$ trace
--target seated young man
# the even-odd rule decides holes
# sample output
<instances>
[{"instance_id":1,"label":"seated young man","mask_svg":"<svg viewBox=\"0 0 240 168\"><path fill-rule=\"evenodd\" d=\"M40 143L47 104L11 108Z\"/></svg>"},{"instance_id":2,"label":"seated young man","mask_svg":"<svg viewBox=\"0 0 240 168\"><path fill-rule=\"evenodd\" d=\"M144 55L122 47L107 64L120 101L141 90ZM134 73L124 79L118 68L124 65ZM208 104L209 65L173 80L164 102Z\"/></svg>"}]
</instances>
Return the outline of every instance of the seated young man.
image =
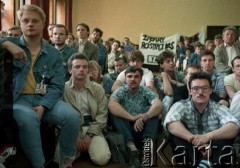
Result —
<instances>
[{"instance_id":1,"label":"seated young man","mask_svg":"<svg viewBox=\"0 0 240 168\"><path fill-rule=\"evenodd\" d=\"M173 104L178 101L189 98L189 93L187 83L192 73L199 72L201 71L201 67L199 65L195 64L189 64L185 69L183 73L184 73L184 84L183 86L175 87L173 97Z\"/></svg>"},{"instance_id":2,"label":"seated young man","mask_svg":"<svg viewBox=\"0 0 240 168\"><path fill-rule=\"evenodd\" d=\"M172 106L165 119L164 124L164 128L170 132L170 138L172 142L172 149L177 163L184 166L203 166L210 167L213 165L224 165L231 164L231 160L234 155L229 155L233 150L232 146L235 138L239 131L239 122L229 111L229 109L224 106L209 99L212 91L212 83L210 75L204 72L196 72L191 75L188 84L191 98L176 103Z\"/></svg>"},{"instance_id":3,"label":"seated young man","mask_svg":"<svg viewBox=\"0 0 240 168\"><path fill-rule=\"evenodd\" d=\"M230 107L230 113L233 114L238 120L240 124L240 115L239 111L240 107L240 91L239 91L235 93L232 100ZM240 140L240 136L239 134L235 140L235 144L238 144L234 146L237 148L235 148L237 156L238 157L240 157L240 152L239 148Z\"/></svg>"},{"instance_id":4,"label":"seated young man","mask_svg":"<svg viewBox=\"0 0 240 168\"><path fill-rule=\"evenodd\" d=\"M238 56L237 56L231 61L232 69L233 73L229 75L227 75L224 79L224 85L227 93L230 99L230 103L233 97L236 92L240 91L240 55Z\"/></svg>"},{"instance_id":5,"label":"seated young man","mask_svg":"<svg viewBox=\"0 0 240 168\"><path fill-rule=\"evenodd\" d=\"M204 50L201 55L201 66L202 70L211 76L212 84L212 86L211 86L213 90L210 98L215 101L228 107L229 106L228 99L227 97L226 99L226 92L224 86L224 81L225 73L219 72L219 71L215 69L215 57L214 53L210 50ZM212 96L213 95L215 96Z\"/></svg>"},{"instance_id":6,"label":"seated young man","mask_svg":"<svg viewBox=\"0 0 240 168\"><path fill-rule=\"evenodd\" d=\"M23 35L18 38L10 37L0 38L3 48L13 55L12 66L13 70L12 77L13 85L12 89L13 103L13 117L18 129L18 135L20 144L26 156L29 160L34 168L42 168L45 164L45 159L43 151L40 130L40 126L42 122L46 122L61 127L59 138L61 153L59 163L60 168L72 167L72 162L77 149L75 144L78 135L80 122L80 117L77 111L72 107L61 100L63 94L65 73L62 60L62 54L56 49L49 44L42 38L42 34L46 19L44 11L39 7L35 5L23 5L17 12L21 28L23 31ZM29 31L29 25L31 25L31 31Z\"/></svg>"},{"instance_id":7,"label":"seated young man","mask_svg":"<svg viewBox=\"0 0 240 168\"><path fill-rule=\"evenodd\" d=\"M116 80L118 75L123 71L124 71L127 66L127 58L124 56L120 57L116 57L114 61L114 71L106 74L103 77L103 87L105 91L105 94L110 96L112 92L111 91L112 86L113 84Z\"/></svg>"},{"instance_id":8,"label":"seated young man","mask_svg":"<svg viewBox=\"0 0 240 168\"><path fill-rule=\"evenodd\" d=\"M158 122L158 116L162 109L162 103L154 93L148 88L140 85L142 78L143 72L142 68L134 66L130 66L125 70L126 84L113 92L110 98L108 106L111 113L112 113L113 123L118 131L123 135L126 142L127 147L129 148L130 158L130 163L132 166L139 167L141 164L139 160L139 156L137 148L135 143L141 141L145 138L149 138L153 140L156 139L157 134Z\"/></svg>"},{"instance_id":9,"label":"seated young man","mask_svg":"<svg viewBox=\"0 0 240 168\"><path fill-rule=\"evenodd\" d=\"M103 135L102 131L106 128L108 116L108 111L107 107L108 103L104 90L101 85L93 81L90 81L88 74L89 70L89 60L84 54L76 53L70 57L68 61L68 67L71 77L68 82L65 83L65 88L63 98L64 101L68 103L75 108L79 112L83 119L83 123L79 126L81 131L80 131L76 146L78 150L78 153L85 154L83 153L88 152L92 161L98 165L103 165L107 164L111 157L111 154L106 140Z\"/></svg>"},{"instance_id":10,"label":"seated young man","mask_svg":"<svg viewBox=\"0 0 240 168\"><path fill-rule=\"evenodd\" d=\"M144 56L141 51L137 50L136 50L131 53L129 65L131 66L135 66L139 67L143 70L143 74L141 79L141 83L140 84L149 88L152 90L154 90L154 86L153 77L152 71L146 68L144 68L142 67L144 63ZM125 84L125 71L122 71L118 76L112 87L112 92L114 91Z\"/></svg>"},{"instance_id":11,"label":"seated young man","mask_svg":"<svg viewBox=\"0 0 240 168\"><path fill-rule=\"evenodd\" d=\"M156 76L154 79L154 83L155 87L160 99L162 100L163 104L163 119L169 110L173 103L174 91L174 89L184 85L183 82L183 74L175 70L174 55L175 54L171 51L167 50L160 53L160 55L156 59L160 69L160 75Z\"/></svg>"}]
</instances>

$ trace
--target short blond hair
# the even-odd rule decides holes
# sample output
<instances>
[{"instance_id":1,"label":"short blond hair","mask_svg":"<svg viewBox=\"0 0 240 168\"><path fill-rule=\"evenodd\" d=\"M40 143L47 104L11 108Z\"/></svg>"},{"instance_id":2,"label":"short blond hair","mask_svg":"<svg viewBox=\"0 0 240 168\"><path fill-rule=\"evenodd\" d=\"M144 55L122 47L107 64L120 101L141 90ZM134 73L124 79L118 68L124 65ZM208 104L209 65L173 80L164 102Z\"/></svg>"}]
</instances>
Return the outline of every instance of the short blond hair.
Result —
<instances>
[{"instance_id":1,"label":"short blond hair","mask_svg":"<svg viewBox=\"0 0 240 168\"><path fill-rule=\"evenodd\" d=\"M23 12L28 11L34 12L38 13L40 17L44 24L46 20L46 16L43 10L39 7L35 5L25 5L21 7L17 12L17 16L20 21L23 15Z\"/></svg>"}]
</instances>

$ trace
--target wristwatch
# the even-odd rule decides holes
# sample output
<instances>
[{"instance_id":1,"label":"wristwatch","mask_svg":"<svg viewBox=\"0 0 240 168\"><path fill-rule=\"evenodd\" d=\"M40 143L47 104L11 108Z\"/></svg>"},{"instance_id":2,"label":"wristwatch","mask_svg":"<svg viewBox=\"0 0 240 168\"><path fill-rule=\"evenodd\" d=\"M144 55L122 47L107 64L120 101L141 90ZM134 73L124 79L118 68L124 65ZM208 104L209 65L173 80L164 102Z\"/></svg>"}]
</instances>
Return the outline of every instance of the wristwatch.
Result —
<instances>
[{"instance_id":1,"label":"wristwatch","mask_svg":"<svg viewBox=\"0 0 240 168\"><path fill-rule=\"evenodd\" d=\"M95 135L95 134L90 133L86 133L89 137L93 138Z\"/></svg>"}]
</instances>

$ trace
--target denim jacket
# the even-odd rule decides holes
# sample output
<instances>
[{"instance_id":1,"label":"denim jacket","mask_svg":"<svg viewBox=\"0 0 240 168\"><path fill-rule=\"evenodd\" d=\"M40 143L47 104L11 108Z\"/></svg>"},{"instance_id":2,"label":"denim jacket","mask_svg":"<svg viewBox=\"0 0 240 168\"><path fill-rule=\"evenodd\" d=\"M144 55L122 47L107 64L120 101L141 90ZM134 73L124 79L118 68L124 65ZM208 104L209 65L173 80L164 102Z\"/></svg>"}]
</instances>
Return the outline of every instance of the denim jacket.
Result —
<instances>
[{"instance_id":1,"label":"denim jacket","mask_svg":"<svg viewBox=\"0 0 240 168\"><path fill-rule=\"evenodd\" d=\"M54 106L57 101L62 97L64 89L65 72L63 66L62 55L59 51L42 39L41 42L41 49L39 53L33 66L33 72L36 83L41 83L44 74L45 78L44 84L47 84L47 90L46 94L41 95L41 99L38 105L42 105L50 109ZM30 70L31 66L31 54L29 50L26 45L23 35L22 37L14 38L8 37L0 39L0 43L5 41L9 41L15 44L21 48L26 52L27 56L27 60L26 64L23 60L18 60L14 59L13 62L13 101L15 101L19 96L24 85L27 76Z\"/></svg>"}]
</instances>

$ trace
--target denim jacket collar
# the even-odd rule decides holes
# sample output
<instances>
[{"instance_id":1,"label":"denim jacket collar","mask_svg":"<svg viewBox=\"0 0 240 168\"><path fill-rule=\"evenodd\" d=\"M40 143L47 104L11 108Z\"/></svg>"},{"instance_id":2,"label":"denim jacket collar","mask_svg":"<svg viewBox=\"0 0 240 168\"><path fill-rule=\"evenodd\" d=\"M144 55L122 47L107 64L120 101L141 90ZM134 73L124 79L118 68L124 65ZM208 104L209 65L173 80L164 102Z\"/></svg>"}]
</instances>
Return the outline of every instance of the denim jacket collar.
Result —
<instances>
[{"instance_id":1,"label":"denim jacket collar","mask_svg":"<svg viewBox=\"0 0 240 168\"><path fill-rule=\"evenodd\" d=\"M48 54L47 50L46 43L44 43L44 39L41 39L41 52L47 54ZM24 35L22 35L19 40L19 44L23 46L27 47L26 40L25 42Z\"/></svg>"}]
</instances>

